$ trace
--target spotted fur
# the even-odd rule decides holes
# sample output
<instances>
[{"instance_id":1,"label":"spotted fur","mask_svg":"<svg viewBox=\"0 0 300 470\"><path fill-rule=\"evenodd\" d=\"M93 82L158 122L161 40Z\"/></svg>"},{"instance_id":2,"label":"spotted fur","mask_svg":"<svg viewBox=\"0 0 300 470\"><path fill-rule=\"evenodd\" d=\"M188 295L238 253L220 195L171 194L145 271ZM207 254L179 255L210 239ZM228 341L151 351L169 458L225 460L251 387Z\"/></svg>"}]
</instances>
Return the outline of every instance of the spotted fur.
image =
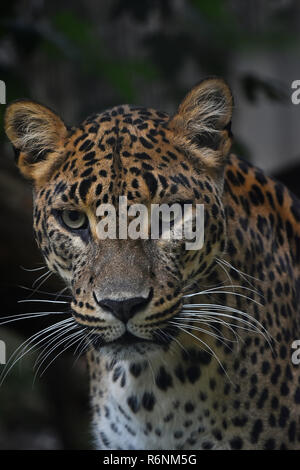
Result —
<instances>
[{"instance_id":1,"label":"spotted fur","mask_svg":"<svg viewBox=\"0 0 300 470\"><path fill-rule=\"evenodd\" d=\"M15 148L19 167L34 186L34 227L38 244L50 269L64 279L72 295L71 307L76 324L90 332L91 345L88 356L94 437L97 449L294 449L300 447L300 370L291 361L291 342L300 338L299 314L300 202L283 186L256 168L230 153L232 100L230 90L221 79L207 79L190 91L173 118L155 110L123 105L91 116L76 128L69 128L49 109L30 101L17 101L7 108L5 122L7 134ZM186 251L181 240L98 240L96 233L96 209L102 202L116 204L120 195L126 195L129 203L167 203L191 201L205 205L205 245L200 251ZM60 217L61 210L72 208L84 212L88 218L88 227L74 232L65 226ZM113 302L134 301L144 299L126 323L116 316L109 307Z\"/></svg>"}]
</instances>

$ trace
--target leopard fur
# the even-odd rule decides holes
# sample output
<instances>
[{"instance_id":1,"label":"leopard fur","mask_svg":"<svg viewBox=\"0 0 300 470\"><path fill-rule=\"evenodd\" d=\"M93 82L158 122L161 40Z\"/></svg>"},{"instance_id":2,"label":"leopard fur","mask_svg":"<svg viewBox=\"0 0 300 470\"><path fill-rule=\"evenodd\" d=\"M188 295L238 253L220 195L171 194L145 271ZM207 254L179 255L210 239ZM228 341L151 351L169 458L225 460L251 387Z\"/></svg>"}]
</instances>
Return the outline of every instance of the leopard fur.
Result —
<instances>
[{"instance_id":1,"label":"leopard fur","mask_svg":"<svg viewBox=\"0 0 300 470\"><path fill-rule=\"evenodd\" d=\"M58 116L47 108L29 100L21 100L8 105L5 118L6 132L16 151L17 162L22 174L32 182L34 190L34 226L37 242L50 269L64 278L72 296L71 307L75 326L89 332L90 348L87 353L95 446L100 449L296 449L300 447L300 369L291 360L293 340L300 338L300 202L282 184L266 176L262 171L230 153L232 138L230 127L233 104L231 93L224 80L212 78L201 82L188 94L173 117L155 110L123 105L91 116L78 127L68 128ZM205 244L200 251L186 251L182 240L98 240L96 210L102 202L116 205L119 195L126 195L129 203L153 204L192 201L205 206ZM109 305L133 299L145 299L127 321L116 317ZM84 229L70 230L62 223L61 214L65 209L84 213L88 222Z\"/></svg>"}]
</instances>

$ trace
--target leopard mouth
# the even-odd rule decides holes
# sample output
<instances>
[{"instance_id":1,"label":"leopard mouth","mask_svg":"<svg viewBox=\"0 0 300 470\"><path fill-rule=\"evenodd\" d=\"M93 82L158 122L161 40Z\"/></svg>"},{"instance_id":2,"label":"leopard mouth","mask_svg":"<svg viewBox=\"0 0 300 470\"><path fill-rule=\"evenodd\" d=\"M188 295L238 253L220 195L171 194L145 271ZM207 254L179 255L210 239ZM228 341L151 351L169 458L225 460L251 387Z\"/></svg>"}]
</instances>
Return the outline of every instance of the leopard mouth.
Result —
<instances>
[{"instance_id":1,"label":"leopard mouth","mask_svg":"<svg viewBox=\"0 0 300 470\"><path fill-rule=\"evenodd\" d=\"M91 339L92 339L92 343L95 348L99 350L100 349L104 346L112 346L117 345L121 347L135 346L141 343L145 343L152 344L155 342L153 340L149 339L142 338L135 335L128 331L126 331L123 335L115 339L110 341L106 340L104 340L102 336L98 334L94 334Z\"/></svg>"}]
</instances>

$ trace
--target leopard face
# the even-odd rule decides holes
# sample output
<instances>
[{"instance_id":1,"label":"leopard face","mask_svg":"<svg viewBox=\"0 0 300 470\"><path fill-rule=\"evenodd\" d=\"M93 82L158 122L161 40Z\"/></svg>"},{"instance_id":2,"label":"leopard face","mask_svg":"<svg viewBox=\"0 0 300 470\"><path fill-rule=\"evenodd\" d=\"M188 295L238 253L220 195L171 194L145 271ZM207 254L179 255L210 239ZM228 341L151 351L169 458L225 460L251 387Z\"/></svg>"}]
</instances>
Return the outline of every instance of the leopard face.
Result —
<instances>
[{"instance_id":1,"label":"leopard face","mask_svg":"<svg viewBox=\"0 0 300 470\"><path fill-rule=\"evenodd\" d=\"M193 286L205 283L210 274L215 258L225 251L226 228L222 197L224 164L231 144L230 124L232 104L232 96L227 86L222 80L213 79L202 82L189 93L172 119L159 111L123 105L89 117L79 127L69 129L50 109L29 101L18 101L8 107L6 115L6 131L14 146L22 173L34 183L34 228L37 242L51 271L57 272L64 279L72 294L71 310L77 323L91 330L96 345L115 354L122 344L122 353L128 349L141 353L146 350L156 351L172 342L176 333L168 321L181 311L183 297ZM97 234L97 208L103 204L117 205L120 196L126 196L128 204L142 204L149 208L153 204L205 204L205 246L199 250L185 250L185 240L148 239L144 240L100 240Z\"/></svg>"}]
</instances>

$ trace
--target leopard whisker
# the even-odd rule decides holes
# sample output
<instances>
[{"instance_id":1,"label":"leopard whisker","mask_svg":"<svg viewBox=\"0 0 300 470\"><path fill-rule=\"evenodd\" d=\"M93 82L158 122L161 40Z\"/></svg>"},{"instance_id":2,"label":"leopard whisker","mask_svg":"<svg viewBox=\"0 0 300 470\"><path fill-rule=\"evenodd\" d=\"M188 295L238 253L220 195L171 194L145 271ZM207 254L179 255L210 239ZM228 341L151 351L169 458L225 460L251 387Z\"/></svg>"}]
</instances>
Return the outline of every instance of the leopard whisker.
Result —
<instances>
[{"instance_id":1,"label":"leopard whisker","mask_svg":"<svg viewBox=\"0 0 300 470\"><path fill-rule=\"evenodd\" d=\"M186 349L177 338L169 333L170 338L177 343L182 350L188 355L188 351Z\"/></svg>"},{"instance_id":2,"label":"leopard whisker","mask_svg":"<svg viewBox=\"0 0 300 470\"><path fill-rule=\"evenodd\" d=\"M217 304L184 304L183 307L185 310L189 308L191 313L191 311L197 313L197 312L201 312L201 310L194 310L196 307L201 309L202 308L213 310L222 311L226 311L240 315L246 318L255 324L261 327L262 331L263 330L268 336L269 334L262 324L252 316L245 312L230 306ZM237 318L239 317L234 317Z\"/></svg>"},{"instance_id":3,"label":"leopard whisker","mask_svg":"<svg viewBox=\"0 0 300 470\"><path fill-rule=\"evenodd\" d=\"M259 279L244 272L243 272L235 267L230 263L227 260L216 258L217 263L220 265L220 264L224 265L229 268L233 270L240 275L243 280L244 278L245 282L246 282L254 288L253 284L246 278L252 279L260 283L261 281Z\"/></svg>"},{"instance_id":4,"label":"leopard whisker","mask_svg":"<svg viewBox=\"0 0 300 470\"><path fill-rule=\"evenodd\" d=\"M26 313L14 315L9 315L1 318L5 320L0 322L0 326L11 323L17 321L29 319L56 314L63 314L68 312L34 312L30 313Z\"/></svg>"},{"instance_id":5,"label":"leopard whisker","mask_svg":"<svg viewBox=\"0 0 300 470\"><path fill-rule=\"evenodd\" d=\"M244 312L229 307L219 306L213 306L209 304L203 305L198 306L204 306L207 308L212 308L212 310L217 310L217 311L199 310L187 310L182 313L187 314L191 314L201 316L203 312L208 315L221 317L233 319L251 328L247 330L261 334L264 337L273 352L272 342L274 339L263 326L263 325L254 318ZM218 310L223 310L234 313L237 313L250 319L252 321L246 320L243 318L218 311ZM242 329L240 325L236 325L236 327Z\"/></svg>"},{"instance_id":6,"label":"leopard whisker","mask_svg":"<svg viewBox=\"0 0 300 470\"><path fill-rule=\"evenodd\" d=\"M54 273L50 271L48 271L48 272L39 277L32 285L33 289L34 287L38 281L42 278L41 282L40 282L36 288L36 289L33 290L32 295L36 293L40 288Z\"/></svg>"},{"instance_id":7,"label":"leopard whisker","mask_svg":"<svg viewBox=\"0 0 300 470\"><path fill-rule=\"evenodd\" d=\"M45 265L40 267L34 268L26 268L22 266L20 266L21 269L27 272L33 272L38 271L44 269L45 269L48 267Z\"/></svg>"},{"instance_id":8,"label":"leopard whisker","mask_svg":"<svg viewBox=\"0 0 300 470\"><path fill-rule=\"evenodd\" d=\"M218 262L218 261L217 259L217 263L225 273L227 277L229 280L231 286L233 286L232 278L231 277L228 271L228 269L226 269L226 268L223 264Z\"/></svg>"},{"instance_id":9,"label":"leopard whisker","mask_svg":"<svg viewBox=\"0 0 300 470\"><path fill-rule=\"evenodd\" d=\"M44 348L41 352L36 359L35 364L34 362L33 368L35 369L36 367L40 362L43 358L45 354L50 350L46 349L52 344L57 342L58 339L66 333L67 333L76 328L76 327L77 326L72 324L69 328L65 329L64 327L60 328L57 332L57 335L47 340L45 344L43 344Z\"/></svg>"},{"instance_id":10,"label":"leopard whisker","mask_svg":"<svg viewBox=\"0 0 300 470\"><path fill-rule=\"evenodd\" d=\"M67 286L65 287L59 291L56 295L55 300L60 297L66 297L72 299L72 298L71 294L70 296L62 295L63 293L64 292L70 288Z\"/></svg>"},{"instance_id":11,"label":"leopard whisker","mask_svg":"<svg viewBox=\"0 0 300 470\"><path fill-rule=\"evenodd\" d=\"M74 351L73 355L77 355L76 354L79 349L81 344L84 343L84 348L85 346L85 342L88 338L90 336L94 333L95 329L94 327L92 330L88 330L87 332L79 343ZM80 357L81 353L79 351L79 354L76 360ZM86 328L83 329L86 330Z\"/></svg>"},{"instance_id":12,"label":"leopard whisker","mask_svg":"<svg viewBox=\"0 0 300 470\"><path fill-rule=\"evenodd\" d=\"M39 364L37 368L35 373L34 380L35 380L42 366L50 355L58 348L65 343L66 345L63 350L62 352L69 347L67 345L70 340L71 340L75 337L77 338L80 334L80 339L84 333L84 332L81 328L78 332L77 326L78 327L77 325L73 325L67 332L68 334L72 330L77 329L77 331L74 332L65 337L63 337L60 341L56 342L55 340L55 344L49 351L48 349L45 355L44 353L39 361ZM41 377L58 356L58 354L55 358L50 361L43 370L44 371L40 374L40 378Z\"/></svg>"},{"instance_id":13,"label":"leopard whisker","mask_svg":"<svg viewBox=\"0 0 300 470\"><path fill-rule=\"evenodd\" d=\"M19 300L18 303L38 302L43 303L54 303L67 304L70 302L66 301L57 300L39 299L22 299L24 300Z\"/></svg>"},{"instance_id":14,"label":"leopard whisker","mask_svg":"<svg viewBox=\"0 0 300 470\"><path fill-rule=\"evenodd\" d=\"M60 322L55 323L55 324L45 328L45 329L39 331L33 335L27 340L21 344L19 348L14 352L10 359L15 356L20 348L20 354L15 360L16 362L20 360L23 356L31 351L36 348L39 349L42 347L44 341L46 341L46 345L50 341L50 337L57 334L64 329L68 329L72 319L67 319ZM32 343L34 344L28 349L24 349ZM38 339L37 344L32 342ZM47 336L43 337L44 334L47 334ZM41 345L38 347L36 346Z\"/></svg>"},{"instance_id":15,"label":"leopard whisker","mask_svg":"<svg viewBox=\"0 0 300 470\"><path fill-rule=\"evenodd\" d=\"M78 331L80 332L73 333L72 337L74 338L74 336L76 337L74 341L70 342L69 344L64 346L63 350L56 355L47 365L40 375L40 377L42 377L46 371L55 360L68 349L73 346L76 342L80 340L83 333L83 331ZM71 339L70 336L68 337L69 341ZM78 337L79 335L79 339Z\"/></svg>"},{"instance_id":16,"label":"leopard whisker","mask_svg":"<svg viewBox=\"0 0 300 470\"><path fill-rule=\"evenodd\" d=\"M208 335L218 340L231 351L232 351L232 348L224 341L231 341L229 340L227 340L223 337L217 334L203 328L195 326L189 324L174 322L170 322L176 326L182 326L191 330L198 331ZM206 326L210 327L209 325ZM233 343L234 341L231 340Z\"/></svg>"},{"instance_id":17,"label":"leopard whisker","mask_svg":"<svg viewBox=\"0 0 300 470\"><path fill-rule=\"evenodd\" d=\"M217 355L213 350L206 342L202 340L198 337L186 329L185 327L180 326L176 328L178 328L185 333L189 335L195 339L205 347L208 348L209 351L205 351L209 354L215 358L228 379L233 386L234 384L228 374L222 363Z\"/></svg>"},{"instance_id":18,"label":"leopard whisker","mask_svg":"<svg viewBox=\"0 0 300 470\"><path fill-rule=\"evenodd\" d=\"M151 373L153 382L154 387L155 385L155 375L152 363L149 356L148 356L146 352L146 359L148 363Z\"/></svg>"},{"instance_id":19,"label":"leopard whisker","mask_svg":"<svg viewBox=\"0 0 300 470\"><path fill-rule=\"evenodd\" d=\"M251 289L245 286L233 285L229 285L231 286L222 286L201 291L185 295L182 297L189 298L187 297L192 297L200 295L215 294L229 294L238 296L246 298L246 299L254 302L261 306L262 306L262 304L254 299L234 291L225 291L221 289L230 288L235 288L244 289L254 293L261 296L258 292Z\"/></svg>"},{"instance_id":20,"label":"leopard whisker","mask_svg":"<svg viewBox=\"0 0 300 470\"><path fill-rule=\"evenodd\" d=\"M72 296L63 295L59 294L67 289L67 288L62 289L62 290L57 293L49 292L41 290L33 289L29 287L21 285L16 286L18 287L25 290L29 291L32 293L36 292L37 293L43 294L51 296L70 298L71 300Z\"/></svg>"},{"instance_id":21,"label":"leopard whisker","mask_svg":"<svg viewBox=\"0 0 300 470\"><path fill-rule=\"evenodd\" d=\"M253 331L258 331L262 333L258 328L259 327L249 321L227 313L223 313L218 311L212 311L204 310L200 311L194 310L188 310L181 313L184 314L188 315L189 318L191 314L194 316L198 316L202 317L203 314L212 316L228 318L233 319L245 325L247 325L252 328Z\"/></svg>"},{"instance_id":22,"label":"leopard whisker","mask_svg":"<svg viewBox=\"0 0 300 470\"><path fill-rule=\"evenodd\" d=\"M15 350L9 358L0 376L0 386L2 385L7 375L17 362L21 360L24 355L27 354L35 348L42 342L46 340L50 336L57 333L57 329L63 326L67 328L69 327L68 323L74 321L73 318L68 318L58 322L39 331L28 338ZM49 334L45 338L41 337L45 334ZM35 341L39 338L41 338L36 344ZM33 343L33 344L28 350L28 346Z\"/></svg>"},{"instance_id":23,"label":"leopard whisker","mask_svg":"<svg viewBox=\"0 0 300 470\"><path fill-rule=\"evenodd\" d=\"M212 329L218 332L219 332L218 328L217 328L212 325L213 323L222 325L223 326L228 329L232 333L235 338L235 340L229 338L223 337L226 341L238 343L240 339L243 343L243 340L234 330L231 325L233 325L227 323L223 320L215 320L208 317L203 316L203 317L195 319L195 318L186 317L180 316L182 317L174 317L174 320L185 321L188 323L200 323L208 326Z\"/></svg>"},{"instance_id":24,"label":"leopard whisker","mask_svg":"<svg viewBox=\"0 0 300 470\"><path fill-rule=\"evenodd\" d=\"M44 273L40 276L33 282L32 286L33 290L34 288L39 281L43 279L48 275L52 274L52 273L49 269L48 271Z\"/></svg>"},{"instance_id":25,"label":"leopard whisker","mask_svg":"<svg viewBox=\"0 0 300 470\"><path fill-rule=\"evenodd\" d=\"M159 328L156 330L158 335L159 333L164 336L167 340L168 342L170 339L173 340L180 345L180 344L177 339L168 332L163 330L162 328ZM171 351L174 356L176 351L173 347L172 342L170 345L170 351Z\"/></svg>"},{"instance_id":26,"label":"leopard whisker","mask_svg":"<svg viewBox=\"0 0 300 470\"><path fill-rule=\"evenodd\" d=\"M88 342L84 345L83 346L80 351L79 356L80 358L80 355L84 354L85 352L89 351L89 347L90 349L93 345L93 338L90 339L86 341ZM93 331L95 331L94 329Z\"/></svg>"},{"instance_id":27,"label":"leopard whisker","mask_svg":"<svg viewBox=\"0 0 300 470\"><path fill-rule=\"evenodd\" d=\"M88 351L88 348L92 345L93 341L93 338L87 339L95 332L95 328L91 329L86 329L88 330L87 332L80 341L74 351L73 355L75 356L78 350L78 352L77 356L73 363L72 367L74 367L77 362L84 352ZM80 347L81 343L83 345Z\"/></svg>"}]
</instances>

